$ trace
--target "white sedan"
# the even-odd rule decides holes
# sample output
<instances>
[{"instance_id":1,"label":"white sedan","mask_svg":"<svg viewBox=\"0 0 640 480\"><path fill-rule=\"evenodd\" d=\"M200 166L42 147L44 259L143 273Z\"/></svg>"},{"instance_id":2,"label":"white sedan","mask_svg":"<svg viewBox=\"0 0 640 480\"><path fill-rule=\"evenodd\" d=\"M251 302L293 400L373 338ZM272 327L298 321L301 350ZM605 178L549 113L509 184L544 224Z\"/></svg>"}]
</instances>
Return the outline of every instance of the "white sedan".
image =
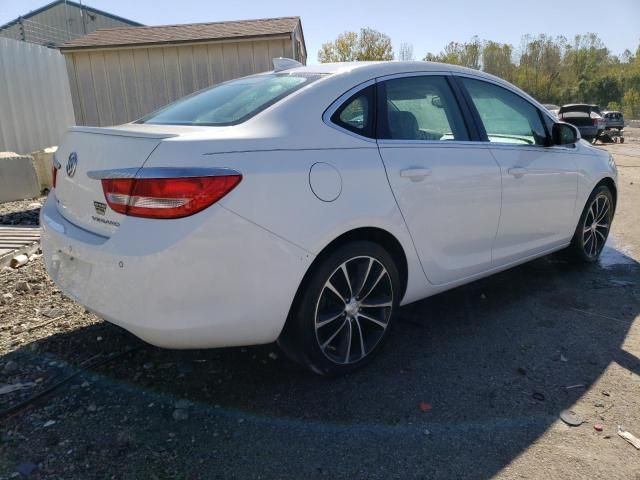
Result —
<instances>
[{"instance_id":1,"label":"white sedan","mask_svg":"<svg viewBox=\"0 0 640 480\"><path fill-rule=\"evenodd\" d=\"M277 342L290 357L321 374L342 374L367 363L382 347L400 306L565 248L579 261L595 262L606 243L616 204L616 167L610 155L583 142L574 126L557 122L541 104L507 82L480 72L437 63L403 62L326 64L305 67L281 61L274 71L223 83L192 95L132 123L111 128L73 127L65 137L54 159L55 186L41 212L42 245L49 274L64 292L103 318L155 345L172 348L207 348Z\"/></svg>"}]
</instances>

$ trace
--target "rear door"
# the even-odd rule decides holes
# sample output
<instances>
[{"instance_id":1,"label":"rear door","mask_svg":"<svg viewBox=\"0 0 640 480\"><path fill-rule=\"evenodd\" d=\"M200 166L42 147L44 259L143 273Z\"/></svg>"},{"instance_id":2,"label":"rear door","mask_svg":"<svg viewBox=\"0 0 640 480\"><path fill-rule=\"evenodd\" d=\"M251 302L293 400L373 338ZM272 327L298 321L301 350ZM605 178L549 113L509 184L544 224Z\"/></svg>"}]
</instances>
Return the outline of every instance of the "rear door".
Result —
<instances>
[{"instance_id":1,"label":"rear door","mask_svg":"<svg viewBox=\"0 0 640 480\"><path fill-rule=\"evenodd\" d=\"M500 266L530 255L534 255L569 241L575 228L574 212L577 192L577 165L573 154L574 146L552 146L541 111L522 96L497 84L476 78L460 77L460 81L467 93L486 144L500 166L502 181L502 203L500 223L493 251L494 265Z\"/></svg>"},{"instance_id":2,"label":"rear door","mask_svg":"<svg viewBox=\"0 0 640 480\"><path fill-rule=\"evenodd\" d=\"M465 105L458 103L446 74L407 74L378 79L377 88L378 145L392 189L410 232L425 273L432 284L445 284L488 270L491 264L491 250L499 222L501 189L500 170L487 145L472 140L473 132L468 129L463 116Z\"/></svg>"}]
</instances>

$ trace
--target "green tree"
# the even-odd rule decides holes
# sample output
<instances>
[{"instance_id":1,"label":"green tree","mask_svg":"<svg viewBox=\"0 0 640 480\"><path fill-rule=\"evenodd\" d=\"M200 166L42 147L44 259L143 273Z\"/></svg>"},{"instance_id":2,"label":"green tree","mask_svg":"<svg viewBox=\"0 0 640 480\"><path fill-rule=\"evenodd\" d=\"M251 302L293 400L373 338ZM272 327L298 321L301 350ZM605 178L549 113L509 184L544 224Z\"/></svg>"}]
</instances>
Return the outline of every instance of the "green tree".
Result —
<instances>
[{"instance_id":1,"label":"green tree","mask_svg":"<svg viewBox=\"0 0 640 480\"><path fill-rule=\"evenodd\" d=\"M640 118L640 91L632 88L628 90L624 93L623 100L623 107L625 115L631 118Z\"/></svg>"},{"instance_id":2,"label":"green tree","mask_svg":"<svg viewBox=\"0 0 640 480\"><path fill-rule=\"evenodd\" d=\"M486 72L500 77L508 81L512 81L515 67L512 61L513 51L513 47L508 44L503 44L492 41L485 41L482 50L482 69Z\"/></svg>"},{"instance_id":3,"label":"green tree","mask_svg":"<svg viewBox=\"0 0 640 480\"><path fill-rule=\"evenodd\" d=\"M477 36L469 42L462 43L454 42L449 43L440 54L436 55L429 53L424 57L424 61L433 61L463 66L476 69L480 69L480 65L482 52L482 44Z\"/></svg>"},{"instance_id":4,"label":"green tree","mask_svg":"<svg viewBox=\"0 0 640 480\"><path fill-rule=\"evenodd\" d=\"M359 33L353 32L346 32L338 36L335 41L324 43L318 53L318 59L319 63L336 62L388 60L393 60L394 56L390 37L383 33L370 28L362 28Z\"/></svg>"}]
</instances>

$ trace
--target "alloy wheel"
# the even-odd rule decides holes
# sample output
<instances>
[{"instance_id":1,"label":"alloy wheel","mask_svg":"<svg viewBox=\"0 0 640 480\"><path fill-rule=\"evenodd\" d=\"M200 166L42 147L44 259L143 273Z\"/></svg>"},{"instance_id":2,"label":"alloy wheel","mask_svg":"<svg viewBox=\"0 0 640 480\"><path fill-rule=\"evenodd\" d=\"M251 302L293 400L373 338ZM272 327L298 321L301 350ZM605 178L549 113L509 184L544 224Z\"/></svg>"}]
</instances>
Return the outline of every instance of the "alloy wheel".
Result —
<instances>
[{"instance_id":1,"label":"alloy wheel","mask_svg":"<svg viewBox=\"0 0 640 480\"><path fill-rule=\"evenodd\" d=\"M609 233L611 220L611 203L608 197L604 193L596 196L589 207L583 226L582 238L582 242L585 254L590 258L594 258L598 256L604 247Z\"/></svg>"},{"instance_id":2,"label":"alloy wheel","mask_svg":"<svg viewBox=\"0 0 640 480\"><path fill-rule=\"evenodd\" d=\"M392 314L394 295L391 278L381 262L371 256L359 256L347 260L334 270L322 288L315 310L315 332L318 345L324 356L336 364L351 364L360 361L373 351L384 335Z\"/></svg>"}]
</instances>

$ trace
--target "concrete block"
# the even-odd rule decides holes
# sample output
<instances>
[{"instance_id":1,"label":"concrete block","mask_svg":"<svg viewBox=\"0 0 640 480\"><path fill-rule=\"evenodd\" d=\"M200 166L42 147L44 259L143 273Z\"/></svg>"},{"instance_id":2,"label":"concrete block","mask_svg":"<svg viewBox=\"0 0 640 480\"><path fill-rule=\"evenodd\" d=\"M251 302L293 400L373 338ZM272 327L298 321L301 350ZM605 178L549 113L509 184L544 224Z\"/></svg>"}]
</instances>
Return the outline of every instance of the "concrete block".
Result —
<instances>
[{"instance_id":1,"label":"concrete block","mask_svg":"<svg viewBox=\"0 0 640 480\"><path fill-rule=\"evenodd\" d=\"M28 155L20 155L13 152L0 152L0 202L20 200L39 196L40 192L38 177L33 162L33 158Z\"/></svg>"},{"instance_id":2,"label":"concrete block","mask_svg":"<svg viewBox=\"0 0 640 480\"><path fill-rule=\"evenodd\" d=\"M33 161L40 187L40 191L50 190L52 186L52 171L53 155L57 150L57 146L56 146L29 153L29 155L33 157Z\"/></svg>"}]
</instances>

